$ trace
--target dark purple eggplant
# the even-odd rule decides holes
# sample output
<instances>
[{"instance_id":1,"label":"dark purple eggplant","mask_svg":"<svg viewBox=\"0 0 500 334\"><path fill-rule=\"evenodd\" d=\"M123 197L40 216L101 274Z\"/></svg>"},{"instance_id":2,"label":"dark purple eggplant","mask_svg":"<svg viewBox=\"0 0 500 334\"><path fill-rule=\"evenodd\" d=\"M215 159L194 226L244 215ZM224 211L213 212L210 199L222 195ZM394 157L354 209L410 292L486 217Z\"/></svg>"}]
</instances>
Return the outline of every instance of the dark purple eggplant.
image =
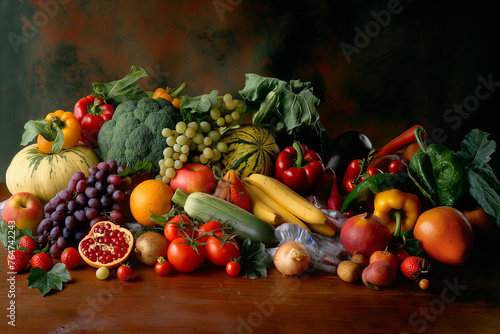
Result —
<instances>
[{"instance_id":1,"label":"dark purple eggplant","mask_svg":"<svg viewBox=\"0 0 500 334\"><path fill-rule=\"evenodd\" d=\"M334 171L337 178L341 180L350 162L355 159L362 159L367 157L373 148L372 144L368 137L362 133L355 131L348 131L342 133L335 138L331 140L321 154L327 172L332 173L332 169Z\"/></svg>"}]
</instances>

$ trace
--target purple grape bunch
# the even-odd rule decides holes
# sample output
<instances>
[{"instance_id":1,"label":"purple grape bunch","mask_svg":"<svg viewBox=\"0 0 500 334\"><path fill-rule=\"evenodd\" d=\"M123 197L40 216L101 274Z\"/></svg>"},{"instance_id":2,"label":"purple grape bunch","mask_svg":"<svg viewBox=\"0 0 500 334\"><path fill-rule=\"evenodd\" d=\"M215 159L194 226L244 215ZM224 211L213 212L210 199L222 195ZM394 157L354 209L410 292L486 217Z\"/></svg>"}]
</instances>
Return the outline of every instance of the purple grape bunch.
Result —
<instances>
[{"instance_id":1,"label":"purple grape bunch","mask_svg":"<svg viewBox=\"0 0 500 334\"><path fill-rule=\"evenodd\" d=\"M126 167L118 166L114 159L109 159L105 162L101 162L96 166L90 167L88 171L88 177L81 171L75 173L69 182L67 188L57 193L44 207L45 214L37 229L39 243L41 248L48 247L53 258L58 258L65 248L71 246L76 247L93 225L100 221L111 221L117 223L123 223L122 208L121 202L125 199L125 192L119 187L125 179L119 175Z\"/></svg>"}]
</instances>

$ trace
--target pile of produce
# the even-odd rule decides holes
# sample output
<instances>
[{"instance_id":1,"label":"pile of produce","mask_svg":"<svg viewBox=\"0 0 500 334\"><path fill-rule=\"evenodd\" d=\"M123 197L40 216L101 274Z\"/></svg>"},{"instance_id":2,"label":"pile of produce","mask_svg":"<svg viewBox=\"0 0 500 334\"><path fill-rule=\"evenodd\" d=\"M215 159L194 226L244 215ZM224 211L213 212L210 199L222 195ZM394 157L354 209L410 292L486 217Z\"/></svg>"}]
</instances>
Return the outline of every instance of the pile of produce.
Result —
<instances>
[{"instance_id":1,"label":"pile of produce","mask_svg":"<svg viewBox=\"0 0 500 334\"><path fill-rule=\"evenodd\" d=\"M71 278L68 270L84 265L96 268L97 279L110 279L110 270L121 280L134 280L134 268L127 264L131 256L163 277L174 271L185 274L198 270L204 263L225 268L228 275L254 278L265 277L270 266L287 276L300 275L310 268L330 273L349 283L361 282L375 290L392 286L400 274L426 289L430 284L427 275L435 265L460 266L470 260L476 244L496 231L500 222L500 184L488 163L497 146L484 132L474 128L462 141L460 151L456 152L441 144L428 143L424 127L417 124L377 150L365 134L350 130L330 139L316 109L320 102L315 96L310 83L293 80L288 82L247 73L245 86L239 91L240 99L216 91L193 97L181 94L188 85L184 83L178 89L162 88L146 92L139 87L139 80L147 75L144 70L133 68L124 78L108 83L94 83L91 94L76 101L73 111L58 110L43 119L27 121L21 141L25 147L13 158L6 175L7 186L12 195L3 206L0 239L9 252L7 263L12 272L21 272L31 267L27 283L46 294L52 289L61 290ZM7 241L7 234L16 235L15 245ZM39 284L50 280L53 285Z\"/></svg>"}]
</instances>

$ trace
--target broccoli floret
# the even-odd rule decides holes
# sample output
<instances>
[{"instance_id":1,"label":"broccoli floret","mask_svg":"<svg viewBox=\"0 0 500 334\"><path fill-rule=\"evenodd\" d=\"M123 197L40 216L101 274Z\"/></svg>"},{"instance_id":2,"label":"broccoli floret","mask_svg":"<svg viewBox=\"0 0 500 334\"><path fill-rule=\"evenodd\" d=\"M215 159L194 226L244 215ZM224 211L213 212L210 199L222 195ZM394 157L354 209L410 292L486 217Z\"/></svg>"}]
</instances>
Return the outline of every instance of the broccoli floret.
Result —
<instances>
[{"instance_id":1,"label":"broccoli floret","mask_svg":"<svg viewBox=\"0 0 500 334\"><path fill-rule=\"evenodd\" d=\"M168 101L161 99L144 98L138 102L132 101L124 102L117 106L112 119L104 124L101 129L98 136L98 141L101 157L104 160L111 158L115 159L119 165L125 165L129 164L133 167L138 160L148 160L153 164L152 172L157 174L159 170L158 161L163 158L163 151L166 146L165 139L161 133L163 128L175 128L176 123L182 120L182 116L179 110Z\"/></svg>"},{"instance_id":2,"label":"broccoli floret","mask_svg":"<svg viewBox=\"0 0 500 334\"><path fill-rule=\"evenodd\" d=\"M144 122L146 119L151 113L159 111L161 109L158 103L155 99L148 99L144 98L138 102L136 109L134 111L134 117L135 117L141 121L139 122Z\"/></svg>"}]
</instances>

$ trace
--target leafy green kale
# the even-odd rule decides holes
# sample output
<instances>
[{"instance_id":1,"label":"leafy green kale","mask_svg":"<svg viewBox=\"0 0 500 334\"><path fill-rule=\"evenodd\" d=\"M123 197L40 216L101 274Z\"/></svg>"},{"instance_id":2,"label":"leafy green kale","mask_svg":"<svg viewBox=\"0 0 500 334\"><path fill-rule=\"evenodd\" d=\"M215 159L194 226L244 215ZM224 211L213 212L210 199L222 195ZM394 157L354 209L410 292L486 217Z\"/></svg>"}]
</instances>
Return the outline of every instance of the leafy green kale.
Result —
<instances>
[{"instance_id":1,"label":"leafy green kale","mask_svg":"<svg viewBox=\"0 0 500 334\"><path fill-rule=\"evenodd\" d=\"M141 89L139 85L139 79L148 76L147 72L143 69L139 67L137 71L133 65L130 71L124 78L107 83L93 83L94 96L102 98L106 103L110 103L115 105L130 100L139 100L149 95Z\"/></svg>"},{"instance_id":2,"label":"leafy green kale","mask_svg":"<svg viewBox=\"0 0 500 334\"><path fill-rule=\"evenodd\" d=\"M210 112L210 110L216 106L218 102L217 98L218 96L218 90L213 90L210 94L206 94L194 97L191 97L184 95L181 102L180 108L184 121L188 123L193 121L195 122L199 122L205 118Z\"/></svg>"},{"instance_id":3,"label":"leafy green kale","mask_svg":"<svg viewBox=\"0 0 500 334\"><path fill-rule=\"evenodd\" d=\"M238 93L244 98L248 108L252 111L252 123L257 126L268 127L279 137L286 137L288 143L298 140L302 143L320 150L328 137L327 131L320 122L319 115L316 108L321 101L314 95L310 82L303 82L299 80L291 80L290 83L274 78L263 77L259 75L250 73L245 75L246 80L245 87Z\"/></svg>"},{"instance_id":4,"label":"leafy green kale","mask_svg":"<svg viewBox=\"0 0 500 334\"><path fill-rule=\"evenodd\" d=\"M489 134L474 128L465 138L461 144L462 150L457 153L462 161L467 173L467 179L469 187L469 193L474 200L489 214L495 217L497 223L500 227L500 184L492 169L488 164L491 159L491 155L495 152L496 146L495 142L487 139Z\"/></svg>"}]
</instances>

